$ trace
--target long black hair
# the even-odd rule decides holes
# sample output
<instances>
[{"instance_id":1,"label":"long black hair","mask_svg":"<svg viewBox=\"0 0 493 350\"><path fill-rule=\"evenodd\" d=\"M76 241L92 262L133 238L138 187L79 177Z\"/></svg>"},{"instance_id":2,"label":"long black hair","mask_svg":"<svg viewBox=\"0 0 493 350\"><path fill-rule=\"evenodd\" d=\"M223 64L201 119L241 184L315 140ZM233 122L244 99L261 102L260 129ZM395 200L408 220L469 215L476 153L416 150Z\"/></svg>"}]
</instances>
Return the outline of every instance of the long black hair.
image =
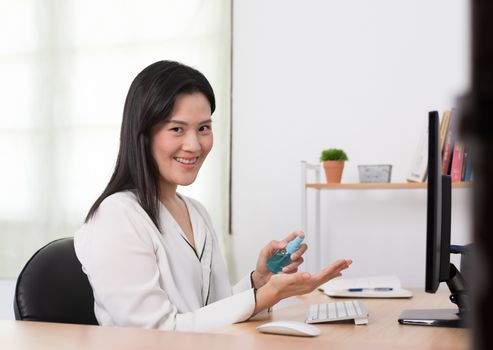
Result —
<instances>
[{"instance_id":1,"label":"long black hair","mask_svg":"<svg viewBox=\"0 0 493 350\"><path fill-rule=\"evenodd\" d=\"M128 190L135 190L139 203L157 227L159 227L159 169L152 155L150 146L151 129L157 124L167 120L174 106L176 98L179 94L201 92L208 100L211 107L211 114L215 109L215 99L213 89L204 75L195 69L174 61L159 61L148 66L136 76L129 89L125 103L121 128L119 151L114 172L108 184L103 192L91 207L86 217L85 222L89 221L105 198L117 192Z\"/></svg>"}]
</instances>

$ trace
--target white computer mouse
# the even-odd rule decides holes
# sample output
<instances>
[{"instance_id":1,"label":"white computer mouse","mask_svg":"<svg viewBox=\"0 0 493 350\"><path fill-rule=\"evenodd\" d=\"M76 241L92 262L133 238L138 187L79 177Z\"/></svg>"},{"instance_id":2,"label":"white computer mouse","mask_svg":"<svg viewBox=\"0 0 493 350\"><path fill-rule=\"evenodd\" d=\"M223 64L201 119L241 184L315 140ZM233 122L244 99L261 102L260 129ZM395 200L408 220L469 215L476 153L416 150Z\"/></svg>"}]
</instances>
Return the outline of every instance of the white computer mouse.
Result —
<instances>
[{"instance_id":1,"label":"white computer mouse","mask_svg":"<svg viewBox=\"0 0 493 350\"><path fill-rule=\"evenodd\" d=\"M278 334L309 337L312 337L320 335L320 330L315 326L304 323L305 322L295 321L286 320L284 321L275 321L264 324L256 327L257 330L264 333Z\"/></svg>"}]
</instances>

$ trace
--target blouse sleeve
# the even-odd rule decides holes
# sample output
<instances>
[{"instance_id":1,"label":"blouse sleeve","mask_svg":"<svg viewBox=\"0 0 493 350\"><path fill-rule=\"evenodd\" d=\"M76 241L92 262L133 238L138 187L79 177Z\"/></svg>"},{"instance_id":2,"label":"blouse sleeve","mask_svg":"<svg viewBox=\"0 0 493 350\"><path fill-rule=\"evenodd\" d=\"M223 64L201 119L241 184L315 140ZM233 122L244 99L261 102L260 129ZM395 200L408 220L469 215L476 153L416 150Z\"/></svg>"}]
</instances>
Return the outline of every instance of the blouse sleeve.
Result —
<instances>
[{"instance_id":1,"label":"blouse sleeve","mask_svg":"<svg viewBox=\"0 0 493 350\"><path fill-rule=\"evenodd\" d=\"M253 271L246 275L234 285L233 289L233 293L236 294L243 291L253 288L255 288L254 287L251 280L251 275Z\"/></svg>"},{"instance_id":2,"label":"blouse sleeve","mask_svg":"<svg viewBox=\"0 0 493 350\"><path fill-rule=\"evenodd\" d=\"M104 200L89 223L75 236L75 246L77 255L88 277L94 292L96 317L100 324L155 329L194 331L205 331L249 319L255 308L253 289L249 289L191 312L179 314L175 305L171 303L165 291L160 285L160 273L156 259L157 246L148 231L154 234L155 227L148 216L144 219L136 204L117 200L112 196Z\"/></svg>"},{"instance_id":3,"label":"blouse sleeve","mask_svg":"<svg viewBox=\"0 0 493 350\"><path fill-rule=\"evenodd\" d=\"M253 288L239 293L210 304L192 312L176 315L176 330L181 331L191 331L204 332L219 328L228 325L244 321L251 317L255 308L255 298Z\"/></svg>"}]
</instances>

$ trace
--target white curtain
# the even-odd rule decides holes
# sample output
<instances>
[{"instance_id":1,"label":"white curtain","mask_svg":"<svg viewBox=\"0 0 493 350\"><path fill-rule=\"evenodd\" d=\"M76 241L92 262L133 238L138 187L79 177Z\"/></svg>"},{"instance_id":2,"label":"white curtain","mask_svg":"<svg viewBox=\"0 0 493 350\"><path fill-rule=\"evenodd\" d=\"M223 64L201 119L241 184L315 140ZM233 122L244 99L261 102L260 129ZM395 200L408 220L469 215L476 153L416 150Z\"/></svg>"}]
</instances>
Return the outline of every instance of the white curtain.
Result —
<instances>
[{"instance_id":1,"label":"white curtain","mask_svg":"<svg viewBox=\"0 0 493 350\"><path fill-rule=\"evenodd\" d=\"M104 188L115 165L124 100L131 81L147 65L162 59L176 60L199 69L208 77L216 93L217 109L213 116L215 146L195 184L179 191L202 201L211 214L218 233L226 240L227 235L229 199L230 71L231 43L231 0L0 0L0 258L0 277L16 277L29 257L40 247L54 238L72 236L82 223L89 208Z\"/></svg>"}]
</instances>

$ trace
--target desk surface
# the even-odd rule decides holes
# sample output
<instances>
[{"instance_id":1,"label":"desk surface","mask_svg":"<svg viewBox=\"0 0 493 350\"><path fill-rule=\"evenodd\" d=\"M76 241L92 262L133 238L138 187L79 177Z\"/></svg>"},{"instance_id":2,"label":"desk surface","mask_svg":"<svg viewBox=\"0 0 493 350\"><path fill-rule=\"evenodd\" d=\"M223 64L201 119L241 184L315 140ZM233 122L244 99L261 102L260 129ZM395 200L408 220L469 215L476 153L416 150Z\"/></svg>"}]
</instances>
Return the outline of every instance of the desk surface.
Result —
<instances>
[{"instance_id":1,"label":"desk surface","mask_svg":"<svg viewBox=\"0 0 493 350\"><path fill-rule=\"evenodd\" d=\"M454 308L448 298L449 294L448 290L441 290L435 294L429 294L419 289L411 289L414 294L413 298L407 299L361 299L369 313L369 325L356 325L348 323L317 324L322 333L319 337L311 339L311 343L336 343L358 345L365 349L372 345L376 348L400 348L425 349L469 349L469 330L438 327L401 325L397 321L402 310L411 309ZM256 335L255 327L271 320L296 320L303 321L308 304L346 300L342 298L330 298L319 291L311 294L300 297L301 303L284 308L267 315L258 316L247 323L232 325L216 332L241 335ZM270 337L285 338L281 336L265 335Z\"/></svg>"},{"instance_id":2,"label":"desk surface","mask_svg":"<svg viewBox=\"0 0 493 350\"><path fill-rule=\"evenodd\" d=\"M397 319L402 309L409 308L429 308L450 307L446 292L431 296L415 289L415 296L411 299L364 299L363 301L370 314L369 324L365 326L356 326L352 324L318 324L323 334L314 338L304 338L262 334L255 330L256 326L270 320L290 319L295 320L303 320L308 303L327 301L331 299L317 292L300 298L301 303L287 307L266 315L258 316L251 321L226 327L213 333L201 334L124 328L14 321L0 321L0 341L2 349L30 350L55 349L164 349L168 348L179 349L203 348L208 349L269 349L278 348L299 350L301 346L316 349L416 349L469 349L469 330L399 325Z\"/></svg>"}]
</instances>

